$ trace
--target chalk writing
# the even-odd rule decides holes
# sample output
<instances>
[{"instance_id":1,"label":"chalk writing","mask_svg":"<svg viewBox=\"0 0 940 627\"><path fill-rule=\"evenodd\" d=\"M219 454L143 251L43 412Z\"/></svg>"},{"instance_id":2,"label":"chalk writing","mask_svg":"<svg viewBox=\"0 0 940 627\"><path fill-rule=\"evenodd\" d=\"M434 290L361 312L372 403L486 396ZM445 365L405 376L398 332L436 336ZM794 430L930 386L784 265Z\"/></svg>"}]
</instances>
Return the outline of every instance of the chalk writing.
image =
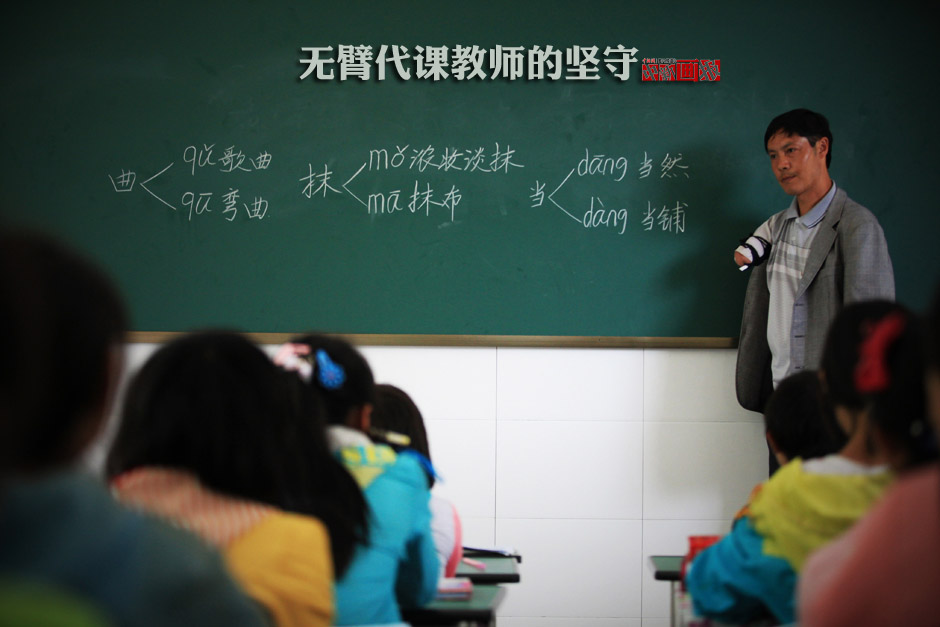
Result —
<instances>
[{"instance_id":1,"label":"chalk writing","mask_svg":"<svg viewBox=\"0 0 940 627\"><path fill-rule=\"evenodd\" d=\"M547 197L543 194L544 186L537 179L534 187L530 187L532 208L542 206L544 197L566 215L586 228L613 227L619 235L625 235L629 210L622 206L615 208L607 206L600 196L592 195L587 209L583 213L574 209L581 201L576 198L566 199L560 193L576 172L579 177L611 177L615 183L622 183L626 178L629 168L629 159L625 156L610 156L585 149L584 155ZM654 210L651 200L647 202L648 206L640 225L648 232L658 225L660 230L676 233L684 233L687 203L677 201L675 207L669 208L665 205ZM661 173L660 178L674 178L680 175L689 178L689 165L682 163L682 153L674 157L667 152L660 165ZM645 150L638 171L638 180L647 179L652 171L653 161Z\"/></svg>"},{"instance_id":2,"label":"chalk writing","mask_svg":"<svg viewBox=\"0 0 940 627\"><path fill-rule=\"evenodd\" d=\"M530 198L532 201L532 207L540 207L544 203L545 195L544 190L546 185L536 180L534 186L530 188L531 193Z\"/></svg>"},{"instance_id":3,"label":"chalk writing","mask_svg":"<svg viewBox=\"0 0 940 627\"><path fill-rule=\"evenodd\" d=\"M257 170L266 170L270 166L272 159L272 155L266 151L262 151L257 158L251 160L253 167Z\"/></svg>"},{"instance_id":4,"label":"chalk writing","mask_svg":"<svg viewBox=\"0 0 940 627\"><path fill-rule=\"evenodd\" d=\"M165 205L176 211L176 207L175 207L156 194L147 187L147 184L159 177L173 166L175 162L172 162L163 169L141 183L140 186L143 189L149 194Z\"/></svg>"},{"instance_id":5,"label":"chalk writing","mask_svg":"<svg viewBox=\"0 0 940 627\"><path fill-rule=\"evenodd\" d=\"M591 197L590 207L585 213L582 220L583 226L587 228L603 226L611 226L616 227L619 223L621 227L618 234L623 235L626 229L628 214L627 208L613 209L605 209L604 205L600 198Z\"/></svg>"},{"instance_id":6,"label":"chalk writing","mask_svg":"<svg viewBox=\"0 0 940 627\"><path fill-rule=\"evenodd\" d=\"M639 178L645 178L649 176L652 170L652 160L647 156L649 155L644 151L644 157L641 163L639 171L641 172Z\"/></svg>"},{"instance_id":7,"label":"chalk writing","mask_svg":"<svg viewBox=\"0 0 940 627\"><path fill-rule=\"evenodd\" d=\"M189 214L188 218L191 222L194 211L197 216L211 211L208 206L212 196L212 192L206 192L200 193L198 197L192 192L185 192L182 197L182 203L184 207L189 207Z\"/></svg>"},{"instance_id":8,"label":"chalk writing","mask_svg":"<svg viewBox=\"0 0 940 627\"><path fill-rule=\"evenodd\" d=\"M197 167L201 168L218 165L220 171L230 173L236 170L246 172L267 169L270 165L272 158L271 154L264 150L254 159L250 159L239 149L232 145L225 148L221 156L214 162L212 154L215 148L215 143L207 145L203 143L201 149L193 145L187 146L183 152L183 161L191 166L190 171L191 175L195 176Z\"/></svg>"},{"instance_id":9,"label":"chalk writing","mask_svg":"<svg viewBox=\"0 0 940 627\"><path fill-rule=\"evenodd\" d=\"M684 233L685 229L686 208L689 206L686 203L677 201L675 207L669 208L664 204L662 207L654 206L649 201L642 222L645 231L651 231L658 225L661 231L676 233Z\"/></svg>"},{"instance_id":10,"label":"chalk writing","mask_svg":"<svg viewBox=\"0 0 940 627\"><path fill-rule=\"evenodd\" d=\"M585 157L579 163L577 169L579 176L596 175L606 176L607 174L614 175L618 172L620 173L619 178L614 179L619 182L623 180L627 173L628 161L625 157L606 157L602 154L591 156L589 150L585 148Z\"/></svg>"},{"instance_id":11,"label":"chalk writing","mask_svg":"<svg viewBox=\"0 0 940 627\"><path fill-rule=\"evenodd\" d=\"M324 199L329 190L337 194L342 192L328 185L333 173L329 170L326 164L324 164L323 173L314 174L311 164L308 163L308 175L298 180L306 184L301 194L309 198L318 193L322 190Z\"/></svg>"},{"instance_id":12,"label":"chalk writing","mask_svg":"<svg viewBox=\"0 0 940 627\"><path fill-rule=\"evenodd\" d=\"M215 144L207 145L203 144L203 149L198 149L194 146L189 146L184 150L183 157L183 162L191 164L191 173L194 177L197 163L200 168L215 164L211 159L211 154Z\"/></svg>"},{"instance_id":13,"label":"chalk writing","mask_svg":"<svg viewBox=\"0 0 940 627\"><path fill-rule=\"evenodd\" d=\"M248 168L242 166L246 158L244 154L240 150L236 151L234 146L229 146L225 151L219 162L221 165L221 171L226 172L232 172L235 170L252 171Z\"/></svg>"},{"instance_id":14,"label":"chalk writing","mask_svg":"<svg viewBox=\"0 0 940 627\"><path fill-rule=\"evenodd\" d=\"M515 148L510 145L496 142L491 152L484 147L462 149L452 146L441 149L431 144L413 147L409 144L397 144L392 148L370 148L368 156L342 186L342 190L366 208L366 213L373 216L394 214L407 209L412 214L422 214L429 218L435 208L443 208L450 222L456 221L456 209L463 197L461 190L453 183L447 192L436 192L427 181L414 180L413 190L405 201L400 187L385 191L365 193L359 191L360 177L373 172L386 172L401 169L421 174L432 171L466 175L477 173L493 176L505 175L517 168L525 168L524 164L518 162ZM321 188L313 188L313 170L308 164L309 174L303 179L308 183L302 194L311 199ZM333 175L326 168L323 175ZM331 187L330 191L339 191Z\"/></svg>"},{"instance_id":15,"label":"chalk writing","mask_svg":"<svg viewBox=\"0 0 940 627\"><path fill-rule=\"evenodd\" d=\"M181 205L186 212L186 219L191 222L198 218L204 218L213 213L215 204L212 200L214 195L221 200L222 211L218 214L228 222L234 221L239 212L240 187L229 186L227 192L215 192L204 189L184 191L178 195L155 192L151 184L160 177L171 176L175 161L166 166L138 184L141 189L167 207L176 211ZM249 158L245 151L233 144L219 150L214 142L186 146L182 152L183 161L188 167L190 177L195 177L198 172L206 168L213 168L229 177L269 169L273 160L272 154L265 150L258 152L256 158ZM118 176L109 175L114 191L125 193L133 190L137 175L133 170L122 170ZM249 219L261 219L268 215L268 202L262 195L254 196L254 203L241 203Z\"/></svg>"},{"instance_id":16,"label":"chalk writing","mask_svg":"<svg viewBox=\"0 0 940 627\"><path fill-rule=\"evenodd\" d=\"M682 159L682 154L680 153L675 157L670 157L668 152L661 163L661 178L666 177L673 178L679 173L683 174L688 179L687 166L679 164Z\"/></svg>"},{"instance_id":17,"label":"chalk writing","mask_svg":"<svg viewBox=\"0 0 940 627\"><path fill-rule=\"evenodd\" d=\"M369 217L412 215L452 223L467 212L480 210L481 205L471 199L469 208L464 184L447 178L505 177L526 167L514 146L497 141L488 147L400 143L387 147L370 148L351 169L329 158L315 168L313 161L306 163L306 173L297 177L299 194L315 206L347 200L362 206ZM628 232L631 206L640 212L639 229L646 232L685 233L688 203L682 200L663 202L649 194L645 209L638 208L633 193L628 201L610 186L622 189L635 185L656 185L652 181L668 179L691 179L691 166L681 152L650 153L646 150L631 163L632 156L618 151L595 151L588 147L574 159L568 173L554 185L540 177L528 186L528 202L532 209L546 206L558 210L585 229L608 231L623 236ZM175 212L181 205L189 223L215 215L230 223L241 217L252 222L272 217L268 192L232 184L224 187L225 191L202 188L173 193L155 192L173 182L173 162L138 183L136 170L126 167L108 175L112 191L125 194L139 188ZM253 173L270 168L274 158L269 151L259 151L254 159L236 144L201 143L188 145L181 152L189 180L208 167L235 182L240 174L255 177ZM605 191L585 190L584 186L606 183ZM406 180L388 180L397 173L412 173ZM499 209L505 216L508 205L499 203ZM514 60L515 50L501 51ZM159 177L170 177L157 186L153 184ZM658 162L659 177L650 176ZM346 50L344 54L356 56L356 50Z\"/></svg>"},{"instance_id":18,"label":"chalk writing","mask_svg":"<svg viewBox=\"0 0 940 627\"><path fill-rule=\"evenodd\" d=\"M136 173L131 171L122 170L116 179L109 175L111 182L115 192L132 192L134 184L136 180Z\"/></svg>"},{"instance_id":19,"label":"chalk writing","mask_svg":"<svg viewBox=\"0 0 940 627\"><path fill-rule=\"evenodd\" d=\"M246 203L244 206L248 215L249 219L256 219L260 220L264 218L267 212L268 205L268 201L261 197L255 197L253 202L250 206Z\"/></svg>"},{"instance_id":20,"label":"chalk writing","mask_svg":"<svg viewBox=\"0 0 940 627\"><path fill-rule=\"evenodd\" d=\"M223 195L222 199L224 205L223 214L229 222L233 221L237 215L237 203L239 196L239 190L230 188L229 191Z\"/></svg>"}]
</instances>

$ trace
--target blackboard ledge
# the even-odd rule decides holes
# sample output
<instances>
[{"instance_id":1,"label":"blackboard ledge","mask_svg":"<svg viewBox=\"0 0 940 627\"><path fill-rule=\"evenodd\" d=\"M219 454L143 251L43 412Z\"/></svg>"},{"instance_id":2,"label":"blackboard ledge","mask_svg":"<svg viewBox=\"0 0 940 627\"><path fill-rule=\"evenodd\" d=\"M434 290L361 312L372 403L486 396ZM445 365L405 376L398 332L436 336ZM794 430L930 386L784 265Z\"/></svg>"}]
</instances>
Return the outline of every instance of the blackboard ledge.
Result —
<instances>
[{"instance_id":1,"label":"blackboard ledge","mask_svg":"<svg viewBox=\"0 0 940 627\"><path fill-rule=\"evenodd\" d=\"M412 334L336 334L359 346L423 346L446 347L535 347L558 348L652 348L727 349L736 347L738 338L722 337L630 337L608 336L546 336L524 335L454 335ZM176 332L130 332L127 340L132 343L164 343L181 334ZM300 333L246 333L252 340L260 344L282 344Z\"/></svg>"}]
</instances>

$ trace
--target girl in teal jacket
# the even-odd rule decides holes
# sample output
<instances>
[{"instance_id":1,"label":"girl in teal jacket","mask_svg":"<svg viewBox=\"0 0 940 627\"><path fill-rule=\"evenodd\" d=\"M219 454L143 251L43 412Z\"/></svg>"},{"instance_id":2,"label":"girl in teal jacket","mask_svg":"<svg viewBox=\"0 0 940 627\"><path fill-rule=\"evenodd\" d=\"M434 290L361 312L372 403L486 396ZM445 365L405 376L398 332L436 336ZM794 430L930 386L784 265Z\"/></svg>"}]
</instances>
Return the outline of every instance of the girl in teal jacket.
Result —
<instances>
[{"instance_id":1,"label":"girl in teal jacket","mask_svg":"<svg viewBox=\"0 0 940 627\"><path fill-rule=\"evenodd\" d=\"M331 449L360 485L370 510L367 540L358 546L349 569L336 583L336 608L335 621L337 625L394 623L402 621L400 607L421 607L435 598L440 567L430 527L430 477L434 473L425 457L408 450L397 453L388 445L375 443L368 435L374 399L374 380L370 367L359 352L343 340L310 334L284 346L275 357L275 362L287 369L296 371L325 405Z\"/></svg>"}]
</instances>

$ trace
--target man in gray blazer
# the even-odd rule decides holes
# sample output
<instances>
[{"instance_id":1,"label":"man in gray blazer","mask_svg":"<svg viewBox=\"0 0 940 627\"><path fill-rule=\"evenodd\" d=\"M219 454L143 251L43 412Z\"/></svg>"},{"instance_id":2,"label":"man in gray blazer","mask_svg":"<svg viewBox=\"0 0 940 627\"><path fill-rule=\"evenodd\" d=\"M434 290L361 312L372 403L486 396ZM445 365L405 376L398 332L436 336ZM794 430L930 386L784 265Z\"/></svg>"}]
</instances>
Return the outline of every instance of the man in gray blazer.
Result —
<instances>
[{"instance_id":1,"label":"man in gray blazer","mask_svg":"<svg viewBox=\"0 0 940 627\"><path fill-rule=\"evenodd\" d=\"M874 214L849 198L831 179L828 172L832 150L832 136L825 116L799 108L776 117L766 129L764 143L774 175L786 193L794 197L789 208L772 216L768 221L770 238L767 262L753 268L746 291L736 366L736 392L739 403L746 409L760 412L777 383L792 372L818 368L829 324L841 308L850 302L875 298L894 299L894 274L883 231Z\"/></svg>"}]
</instances>

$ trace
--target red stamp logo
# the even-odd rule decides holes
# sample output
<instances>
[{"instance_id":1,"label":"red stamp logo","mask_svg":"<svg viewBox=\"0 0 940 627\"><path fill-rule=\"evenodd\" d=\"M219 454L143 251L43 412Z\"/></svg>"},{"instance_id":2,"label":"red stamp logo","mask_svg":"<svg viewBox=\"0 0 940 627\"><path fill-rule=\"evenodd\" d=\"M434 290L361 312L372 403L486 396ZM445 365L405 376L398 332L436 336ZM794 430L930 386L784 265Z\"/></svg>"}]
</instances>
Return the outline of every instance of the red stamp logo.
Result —
<instances>
[{"instance_id":1,"label":"red stamp logo","mask_svg":"<svg viewBox=\"0 0 940 627\"><path fill-rule=\"evenodd\" d=\"M721 80L720 65L720 59L686 59L664 58L643 58L641 68L641 81L658 82L666 81L673 82L716 82Z\"/></svg>"}]
</instances>

